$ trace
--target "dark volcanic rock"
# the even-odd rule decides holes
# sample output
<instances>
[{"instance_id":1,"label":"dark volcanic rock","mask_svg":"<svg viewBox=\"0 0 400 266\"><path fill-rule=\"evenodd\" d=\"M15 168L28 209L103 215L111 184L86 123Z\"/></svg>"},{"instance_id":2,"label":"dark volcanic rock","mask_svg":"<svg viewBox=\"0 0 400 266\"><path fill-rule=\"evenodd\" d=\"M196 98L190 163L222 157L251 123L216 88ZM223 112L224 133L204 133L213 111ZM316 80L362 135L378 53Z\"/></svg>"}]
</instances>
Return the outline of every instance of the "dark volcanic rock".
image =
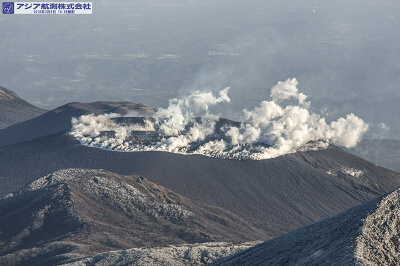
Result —
<instances>
[{"instance_id":1,"label":"dark volcanic rock","mask_svg":"<svg viewBox=\"0 0 400 266\"><path fill-rule=\"evenodd\" d=\"M3 129L14 124L22 122L31 119L40 115L48 111L36 107L21 99L18 95L11 91L1 86L0 87L0 129Z\"/></svg>"},{"instance_id":2,"label":"dark volcanic rock","mask_svg":"<svg viewBox=\"0 0 400 266\"><path fill-rule=\"evenodd\" d=\"M152 247L136 248L125 250L96 254L92 256L67 261L61 265L67 266L90 265L111 265L115 266L134 265L148 266L146 265L159 266L172 265L176 266L199 265L206 265L220 259L246 249L259 243L259 241L255 241L238 244L227 243L225 242L176 245L169 245L165 247Z\"/></svg>"},{"instance_id":3,"label":"dark volcanic rock","mask_svg":"<svg viewBox=\"0 0 400 266\"><path fill-rule=\"evenodd\" d=\"M262 231L256 229L242 219L223 209L192 201L147 180L140 176L123 176L101 170L68 169L58 171L39 179L19 190L0 199L0 233L1 237L0 256L0 265L6 265L44 263L54 264L64 260L119 249L148 246L162 246L168 244L177 244L198 243L214 241L230 241L234 243L257 239L265 235Z\"/></svg>"},{"instance_id":4,"label":"dark volcanic rock","mask_svg":"<svg viewBox=\"0 0 400 266\"><path fill-rule=\"evenodd\" d=\"M280 235L305 225L341 212L399 187L400 183L400 174L384 169L333 146L325 150L301 152L263 161L242 161L213 158L197 155L183 155L164 152L115 152L82 146L72 136L65 134L58 134L15 145L0 148L0 180L2 184L0 194L10 193L28 183L60 169L75 167L96 169L100 168L120 174L136 174L145 176L151 181L167 188L185 197L231 211L257 228L262 229L268 235L264 239Z\"/></svg>"},{"instance_id":5,"label":"dark volcanic rock","mask_svg":"<svg viewBox=\"0 0 400 266\"><path fill-rule=\"evenodd\" d=\"M377 198L332 217L323 220L250 248L249 249L216 262L211 265L399 265L400 261L399 234L400 206L400 189L385 196Z\"/></svg>"},{"instance_id":6,"label":"dark volcanic rock","mask_svg":"<svg viewBox=\"0 0 400 266\"><path fill-rule=\"evenodd\" d=\"M97 115L107 113L116 113L124 115L131 111L148 116L154 114L156 108L148 106L144 104L138 104L131 102L95 102L91 103L70 103L48 112L35 118L9 127L0 131L0 147L31 140L52 134L66 131L71 129L71 118L87 114L93 114Z\"/></svg>"}]
</instances>

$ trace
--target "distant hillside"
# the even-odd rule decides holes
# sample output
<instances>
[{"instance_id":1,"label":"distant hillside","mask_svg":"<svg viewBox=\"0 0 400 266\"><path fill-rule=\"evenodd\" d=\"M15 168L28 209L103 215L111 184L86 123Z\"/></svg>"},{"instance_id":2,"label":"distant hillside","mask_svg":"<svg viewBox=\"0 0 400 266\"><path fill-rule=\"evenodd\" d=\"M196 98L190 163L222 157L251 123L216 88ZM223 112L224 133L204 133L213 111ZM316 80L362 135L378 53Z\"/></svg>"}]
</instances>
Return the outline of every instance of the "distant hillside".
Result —
<instances>
[{"instance_id":1,"label":"distant hillside","mask_svg":"<svg viewBox=\"0 0 400 266\"><path fill-rule=\"evenodd\" d=\"M40 115L46 112L46 110L41 109L34 106L23 100L15 93L1 86L0 87L0 129L3 129L9 126L31 119Z\"/></svg>"},{"instance_id":2,"label":"distant hillside","mask_svg":"<svg viewBox=\"0 0 400 266\"><path fill-rule=\"evenodd\" d=\"M265 234L237 216L223 209L187 199L163 187L153 183L140 176L123 176L101 170L73 169L64 169L41 178L19 190L0 199L0 233L1 237L0 265L27 265L40 264L53 265L65 260L114 250L148 246L164 246L168 244L188 244L226 241L237 243L262 238Z\"/></svg>"},{"instance_id":3,"label":"distant hillside","mask_svg":"<svg viewBox=\"0 0 400 266\"><path fill-rule=\"evenodd\" d=\"M365 159L376 164L394 171L400 172L400 140L392 139L363 139L357 146L348 150L352 153Z\"/></svg>"},{"instance_id":4,"label":"distant hillside","mask_svg":"<svg viewBox=\"0 0 400 266\"><path fill-rule=\"evenodd\" d=\"M211 265L400 265L400 248L398 244L400 240L399 222L400 218L400 191L399 189L386 196L378 198L334 216L294 231L258 245L216 262Z\"/></svg>"},{"instance_id":5,"label":"distant hillside","mask_svg":"<svg viewBox=\"0 0 400 266\"><path fill-rule=\"evenodd\" d=\"M66 131L71 128L71 118L92 113L96 115L107 113L116 113L124 115L131 111L136 112L140 115L153 115L157 109L144 104L138 104L131 102L94 102L92 103L70 103L55 109L30 120L19 123L0 131L0 147L30 140L52 134Z\"/></svg>"}]
</instances>

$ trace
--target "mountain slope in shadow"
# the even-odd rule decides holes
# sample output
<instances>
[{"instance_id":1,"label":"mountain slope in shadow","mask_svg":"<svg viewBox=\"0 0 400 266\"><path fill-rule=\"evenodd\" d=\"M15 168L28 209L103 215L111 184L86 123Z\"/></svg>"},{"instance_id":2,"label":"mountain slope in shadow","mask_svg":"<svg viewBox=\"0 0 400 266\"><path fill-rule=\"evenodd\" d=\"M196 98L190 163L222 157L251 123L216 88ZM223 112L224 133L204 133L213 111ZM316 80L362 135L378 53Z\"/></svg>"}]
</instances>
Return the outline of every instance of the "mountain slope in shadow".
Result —
<instances>
[{"instance_id":1,"label":"mountain slope in shadow","mask_svg":"<svg viewBox=\"0 0 400 266\"><path fill-rule=\"evenodd\" d=\"M36 107L30 104L24 100L20 98L17 94L1 86L0 87L0 130L10 126L33 118L43 114L48 111Z\"/></svg>"},{"instance_id":2,"label":"mountain slope in shadow","mask_svg":"<svg viewBox=\"0 0 400 266\"><path fill-rule=\"evenodd\" d=\"M119 174L135 174L145 176L151 181L190 199L214 206L220 207L237 215L255 227L264 231L267 235L264 240L286 233L300 227L341 212L395 189L400 186L400 174L377 166L338 148L331 146L326 150L299 152L268 160L254 161L243 161L212 158L199 155L185 155L162 152L113 152L81 145L69 134L56 134L20 144L0 148L0 179L2 184L0 194L5 195L41 177L61 169L72 168L104 169Z\"/></svg>"},{"instance_id":3,"label":"mountain slope in shadow","mask_svg":"<svg viewBox=\"0 0 400 266\"><path fill-rule=\"evenodd\" d=\"M396 265L400 264L399 232L400 210L400 189L389 194L375 199L337 215L299 229L258 245L216 262L211 265L339 265Z\"/></svg>"},{"instance_id":4,"label":"mountain slope in shadow","mask_svg":"<svg viewBox=\"0 0 400 266\"><path fill-rule=\"evenodd\" d=\"M41 137L61 132L64 132L71 129L71 118L82 116L80 115L92 114L96 115L108 113L115 113L124 115L130 112L135 112L136 115L150 116L156 112L156 108L143 104L138 104L131 102L110 102L100 101L102 102L82 103L70 103L60 107L34 118L11 126L0 131L0 147L14 144L35 139Z\"/></svg>"},{"instance_id":5,"label":"mountain slope in shadow","mask_svg":"<svg viewBox=\"0 0 400 266\"><path fill-rule=\"evenodd\" d=\"M0 199L0 233L1 237L0 254L0 265L54 264L69 259L91 255L96 253L128 248L150 246L163 246L169 244L188 244L226 241L237 243L262 238L265 234L237 216L223 209L187 199L140 176L124 176L101 170L75 169L64 169L43 177L16 191Z\"/></svg>"}]
</instances>

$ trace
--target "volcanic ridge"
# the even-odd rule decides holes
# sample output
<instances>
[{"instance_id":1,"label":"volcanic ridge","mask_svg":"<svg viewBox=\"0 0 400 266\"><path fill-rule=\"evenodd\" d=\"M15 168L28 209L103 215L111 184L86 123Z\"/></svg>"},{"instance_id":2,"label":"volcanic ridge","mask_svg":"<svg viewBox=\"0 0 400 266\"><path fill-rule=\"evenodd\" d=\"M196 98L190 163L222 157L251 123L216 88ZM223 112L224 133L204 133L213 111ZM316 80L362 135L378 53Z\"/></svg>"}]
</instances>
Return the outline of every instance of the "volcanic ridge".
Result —
<instances>
[{"instance_id":1,"label":"volcanic ridge","mask_svg":"<svg viewBox=\"0 0 400 266\"><path fill-rule=\"evenodd\" d=\"M236 122L213 115L208 111L210 105L229 101L226 88L216 97L210 93L197 92L185 99L172 99L167 110L129 102L71 103L33 118L0 130L0 248L0 264L9 265L59 264L76 265L96 264L183 265L246 263L275 264L314 264L395 263L397 258L396 235L397 218L399 191L377 198L400 187L400 174L380 167L327 143L331 142L351 146L356 144L366 129L365 123L353 115L328 123L317 115L308 113L305 95L297 91L297 81L292 79L276 85L271 94L273 101L263 101L259 107L245 113L248 117L242 122ZM19 100L16 95L3 89L0 107ZM278 106L290 98L299 102L299 106L288 105ZM268 110L275 112L265 124L261 124ZM246 250L260 240L267 242Z\"/></svg>"}]
</instances>

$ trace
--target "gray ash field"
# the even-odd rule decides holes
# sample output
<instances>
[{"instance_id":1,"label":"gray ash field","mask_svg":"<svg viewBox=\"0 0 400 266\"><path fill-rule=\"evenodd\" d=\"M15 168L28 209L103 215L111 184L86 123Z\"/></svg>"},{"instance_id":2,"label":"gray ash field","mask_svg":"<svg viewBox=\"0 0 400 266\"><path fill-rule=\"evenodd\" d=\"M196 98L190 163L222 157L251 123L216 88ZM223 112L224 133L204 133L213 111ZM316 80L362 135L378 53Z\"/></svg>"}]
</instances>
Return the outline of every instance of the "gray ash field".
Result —
<instances>
[{"instance_id":1,"label":"gray ash field","mask_svg":"<svg viewBox=\"0 0 400 266\"><path fill-rule=\"evenodd\" d=\"M145 118L158 109L141 104L130 103L95 102L69 104L27 121L0 130L0 135L6 136L0 151L0 182L0 207L1 263L7 265L21 265L65 263L72 265L125 262L142 265L147 263L203 264L212 262L249 247L248 241L266 241L364 203L398 188L400 184L400 174L380 167L332 145L312 150L303 149L270 159L237 160L193 154L159 151L121 152L81 144L69 131L77 120L75 116L80 114L100 121L98 135L115 138L121 126L132 129L127 132L144 143L154 143L163 138L155 130L143 131L132 130L137 126L141 127L151 125L165 126L166 123L156 124L158 118ZM209 138L224 136L226 127L242 127L243 123L213 117L215 135L209 134ZM186 138L196 123L203 120L193 116L181 132ZM306 250L311 251L320 244L312 236L301 233L308 242ZM273 258L264 257L261 250L253 261L281 261L278 255ZM365 247L364 251L379 249L376 254L384 254L385 247L380 247L375 240L373 247ZM362 223L358 222L349 234L361 236ZM338 221L338 226L321 230L347 233ZM298 261L319 262L317 256ZM350 249L353 242L337 240ZM279 254L286 243L273 248ZM332 255L341 250L332 248ZM342 218L345 225L348 213ZM325 228L323 221L316 225ZM309 229L300 229L289 235ZM353 256L345 263L355 261ZM322 258L336 259L333 255ZM293 257L298 252L293 248ZM233 141L228 137L223 141ZM264 146L270 148L275 144ZM306 255L301 253L299 259Z\"/></svg>"},{"instance_id":2,"label":"gray ash field","mask_svg":"<svg viewBox=\"0 0 400 266\"><path fill-rule=\"evenodd\" d=\"M398 227L400 218L400 190L396 190L387 195L378 198L344 212L276 238L215 262L211 265L330 265L397 265L399 261L400 250L398 245L399 233Z\"/></svg>"},{"instance_id":3,"label":"gray ash field","mask_svg":"<svg viewBox=\"0 0 400 266\"><path fill-rule=\"evenodd\" d=\"M136 174L144 176L150 180L188 198L224 208L245 219L253 225L266 231L269 236L273 237L342 211L397 188L400 183L399 174L376 166L347 152L332 146L325 150L301 152L267 160L255 161L242 161L213 158L200 155L184 155L162 152L115 152L80 145L72 136L65 134L58 134L19 144L0 148L0 158L2 181L1 194L4 195L20 188L24 185L57 170L74 167L81 168L103 169L120 174ZM350 169L363 170L361 175L354 174Z\"/></svg>"},{"instance_id":4,"label":"gray ash field","mask_svg":"<svg viewBox=\"0 0 400 266\"><path fill-rule=\"evenodd\" d=\"M2 237L0 253L0 261L2 265L54 264L99 252L147 246L161 246L172 243L177 244L216 242L223 240L237 243L257 239L264 234L261 229L256 229L239 217L220 208L194 202L158 185L152 183L140 176L122 176L101 170L65 169L40 178L19 190L0 199L0 230Z\"/></svg>"}]
</instances>

